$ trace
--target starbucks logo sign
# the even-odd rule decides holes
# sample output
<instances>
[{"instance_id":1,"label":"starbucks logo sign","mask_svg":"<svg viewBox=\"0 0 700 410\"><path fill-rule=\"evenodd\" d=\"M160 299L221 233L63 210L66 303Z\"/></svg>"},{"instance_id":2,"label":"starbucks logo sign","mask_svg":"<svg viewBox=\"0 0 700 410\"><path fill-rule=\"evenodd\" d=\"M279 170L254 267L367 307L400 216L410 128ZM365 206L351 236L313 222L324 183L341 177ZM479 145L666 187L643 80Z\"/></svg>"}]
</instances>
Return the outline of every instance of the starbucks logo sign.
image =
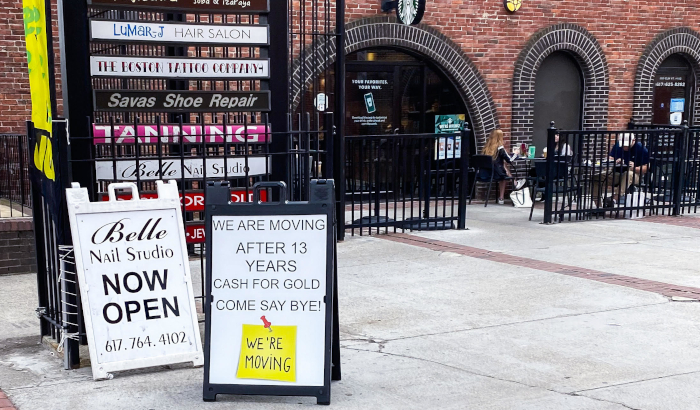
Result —
<instances>
[{"instance_id":1,"label":"starbucks logo sign","mask_svg":"<svg viewBox=\"0 0 700 410\"><path fill-rule=\"evenodd\" d=\"M397 0L397 18L403 23L407 25L414 25L420 23L424 13L426 0Z\"/></svg>"}]
</instances>

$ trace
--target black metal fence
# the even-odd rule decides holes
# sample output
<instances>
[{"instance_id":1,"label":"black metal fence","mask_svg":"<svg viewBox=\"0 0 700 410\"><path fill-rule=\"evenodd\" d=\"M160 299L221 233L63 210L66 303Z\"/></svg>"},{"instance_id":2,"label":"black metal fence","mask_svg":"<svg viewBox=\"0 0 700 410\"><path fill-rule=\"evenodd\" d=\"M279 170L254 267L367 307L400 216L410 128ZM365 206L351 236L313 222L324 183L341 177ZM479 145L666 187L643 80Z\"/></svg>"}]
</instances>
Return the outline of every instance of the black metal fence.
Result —
<instances>
[{"instance_id":1,"label":"black metal fence","mask_svg":"<svg viewBox=\"0 0 700 410\"><path fill-rule=\"evenodd\" d=\"M659 127L655 129L634 127L623 131L580 131L558 130L552 127L548 131L547 158L532 168L541 173L533 180L534 184L544 185L544 223L605 218L636 218L651 215L678 215L698 211L700 182L700 130L683 127Z\"/></svg>"},{"instance_id":2,"label":"black metal fence","mask_svg":"<svg viewBox=\"0 0 700 410\"><path fill-rule=\"evenodd\" d=\"M14 134L0 134L0 218L10 218L27 216L31 216L31 210L32 206L31 197L31 191L29 179L29 162L30 158L29 153L27 136Z\"/></svg>"},{"instance_id":3,"label":"black metal fence","mask_svg":"<svg viewBox=\"0 0 700 410\"><path fill-rule=\"evenodd\" d=\"M431 134L356 136L345 136L345 213L346 223L345 228L350 230L352 235L396 232L400 230L427 230L456 228L464 229L466 217L466 201L468 189L467 176L469 165L468 151L469 130L459 135Z\"/></svg>"},{"instance_id":4,"label":"black metal fence","mask_svg":"<svg viewBox=\"0 0 700 410\"><path fill-rule=\"evenodd\" d=\"M69 106L71 135L67 135L65 122L54 121L54 139L58 152L53 164L61 169L59 182L64 189L69 182L78 181L87 188L93 201L106 200L107 187L111 182L135 182L143 198L155 194L155 180L177 180L183 203L183 216L197 301L202 299L204 266L204 187L207 181L227 180L232 188L232 201L250 201L253 183L275 179L287 182L289 200L308 200L311 178L331 178L345 171L333 155L343 148L341 116L335 115L344 100L342 84L342 56L334 73L329 66L320 68L307 64L303 51L317 43L343 44L343 0L287 0L285 5L275 0L270 14L177 13L149 11L125 11L95 6L86 7L84 1L63 2L65 67L62 75L70 89L64 91L64 104ZM66 368L75 367L80 362L81 348L86 342L72 256L71 237L65 210L57 211L46 202L40 187L31 187L36 206L34 217L37 243L39 300L42 334L60 345L65 353ZM170 21L229 24L270 24L269 46L153 45L113 44L109 42L87 41L89 18L151 22ZM107 78L90 77L88 54L106 56L269 58L273 71L270 79L243 80ZM127 90L270 91L272 112L253 112L162 113L154 112L93 112L89 90ZM319 61L331 62L336 48L319 48ZM333 103L318 104L318 94L325 94ZM312 97L295 103L291 95L295 93ZM274 200L271 192L264 192L261 200ZM304 62L292 76L291 67L300 61ZM118 191L119 199L128 199L130 194Z\"/></svg>"}]
</instances>

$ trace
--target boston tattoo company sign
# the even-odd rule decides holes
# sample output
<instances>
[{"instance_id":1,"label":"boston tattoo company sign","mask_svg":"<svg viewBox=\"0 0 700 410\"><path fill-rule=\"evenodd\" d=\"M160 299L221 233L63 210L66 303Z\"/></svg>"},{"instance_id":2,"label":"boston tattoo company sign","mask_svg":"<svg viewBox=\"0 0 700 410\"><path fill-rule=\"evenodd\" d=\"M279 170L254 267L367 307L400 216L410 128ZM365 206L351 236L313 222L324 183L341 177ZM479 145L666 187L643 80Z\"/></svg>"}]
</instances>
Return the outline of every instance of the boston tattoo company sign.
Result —
<instances>
[{"instance_id":1,"label":"boston tattoo company sign","mask_svg":"<svg viewBox=\"0 0 700 410\"><path fill-rule=\"evenodd\" d=\"M269 0L88 0L88 4L95 6L101 6L119 8L142 9L163 9L178 10L194 12L212 12L235 13L246 13L250 14L259 13L267 13L270 9Z\"/></svg>"},{"instance_id":2,"label":"boston tattoo company sign","mask_svg":"<svg viewBox=\"0 0 700 410\"><path fill-rule=\"evenodd\" d=\"M120 90L94 90L94 110L99 111L130 111L175 112L179 111L194 112L258 112L270 110L270 91L144 91Z\"/></svg>"},{"instance_id":3,"label":"boston tattoo company sign","mask_svg":"<svg viewBox=\"0 0 700 410\"><path fill-rule=\"evenodd\" d=\"M252 45L269 45L269 26L257 25L219 25L172 23L163 23L93 20L90 23L91 40L129 42L149 42L205 44Z\"/></svg>"},{"instance_id":4,"label":"boston tattoo company sign","mask_svg":"<svg viewBox=\"0 0 700 410\"><path fill-rule=\"evenodd\" d=\"M90 56L91 75L101 77L164 78L223 79L269 79L269 59L196 59L184 58L116 56Z\"/></svg>"},{"instance_id":5,"label":"boston tattoo company sign","mask_svg":"<svg viewBox=\"0 0 700 410\"><path fill-rule=\"evenodd\" d=\"M157 181L158 199L140 200L134 183L113 184L109 186L110 202L90 202L87 190L74 184L66 193L85 323L94 379L109 378L109 372L187 362L203 365L203 356L186 247L177 185L173 182L167 184ZM116 201L115 188L131 188L135 200Z\"/></svg>"}]
</instances>

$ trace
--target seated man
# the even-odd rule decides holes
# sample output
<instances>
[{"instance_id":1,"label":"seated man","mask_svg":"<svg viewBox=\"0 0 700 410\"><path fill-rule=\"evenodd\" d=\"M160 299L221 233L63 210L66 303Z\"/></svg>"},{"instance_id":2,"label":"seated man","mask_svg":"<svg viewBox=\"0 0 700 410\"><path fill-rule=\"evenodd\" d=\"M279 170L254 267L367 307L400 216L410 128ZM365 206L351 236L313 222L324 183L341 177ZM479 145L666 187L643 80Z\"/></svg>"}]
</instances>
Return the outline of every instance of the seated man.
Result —
<instances>
[{"instance_id":1,"label":"seated man","mask_svg":"<svg viewBox=\"0 0 700 410\"><path fill-rule=\"evenodd\" d=\"M630 186L634 186L639 185L641 178L648 170L650 159L648 150L639 142L636 142L634 133L625 133L620 135L615 145L611 150L609 154L609 161L614 162L615 166L606 168L594 178L592 189L593 189L592 195L597 206L600 206L599 199L601 194L600 185L603 184L607 185L609 181L608 175L612 172L613 174L612 183L613 187L620 187L617 189L613 189L613 198L606 198L605 207L609 207L614 206L615 202L619 202L620 198L624 198Z\"/></svg>"}]
</instances>

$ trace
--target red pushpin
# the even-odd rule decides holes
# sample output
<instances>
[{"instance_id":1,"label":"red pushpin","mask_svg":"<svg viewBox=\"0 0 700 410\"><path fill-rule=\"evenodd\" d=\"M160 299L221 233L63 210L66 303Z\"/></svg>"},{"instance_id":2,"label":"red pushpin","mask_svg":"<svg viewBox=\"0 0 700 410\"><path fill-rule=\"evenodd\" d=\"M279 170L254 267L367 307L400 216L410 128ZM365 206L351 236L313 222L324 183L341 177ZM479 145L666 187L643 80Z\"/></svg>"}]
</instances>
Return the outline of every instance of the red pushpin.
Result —
<instances>
[{"instance_id":1,"label":"red pushpin","mask_svg":"<svg viewBox=\"0 0 700 410\"><path fill-rule=\"evenodd\" d=\"M271 322L267 321L266 317L264 316L262 316L261 319L263 321L264 325L264 327L269 329L270 333L271 331L272 333Z\"/></svg>"}]
</instances>

